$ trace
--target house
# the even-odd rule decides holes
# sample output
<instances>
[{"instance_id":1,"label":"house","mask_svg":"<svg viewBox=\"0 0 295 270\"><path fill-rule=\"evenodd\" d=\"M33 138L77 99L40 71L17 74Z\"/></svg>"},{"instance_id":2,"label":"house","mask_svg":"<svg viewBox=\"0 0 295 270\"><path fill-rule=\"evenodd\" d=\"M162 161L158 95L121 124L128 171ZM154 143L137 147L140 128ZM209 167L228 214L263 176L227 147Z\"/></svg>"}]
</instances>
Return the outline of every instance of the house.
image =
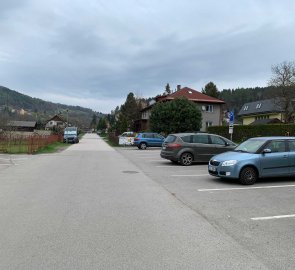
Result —
<instances>
[{"instance_id":1,"label":"house","mask_svg":"<svg viewBox=\"0 0 295 270\"><path fill-rule=\"evenodd\" d=\"M6 129L13 131L19 131L34 132L34 131L36 128L36 121L9 121L5 128Z\"/></svg>"},{"instance_id":2,"label":"house","mask_svg":"<svg viewBox=\"0 0 295 270\"><path fill-rule=\"evenodd\" d=\"M66 122L62 117L58 115L54 115L53 117L48 120L45 126L45 130L51 130L55 128L64 128L66 126Z\"/></svg>"},{"instance_id":3,"label":"house","mask_svg":"<svg viewBox=\"0 0 295 270\"><path fill-rule=\"evenodd\" d=\"M284 122L285 118L284 111L281 104L278 99L268 99L264 100L261 100L253 102L245 103L242 107L238 114L242 119L243 125L256 124L260 124L265 123L263 124L274 122L278 123L279 122Z\"/></svg>"},{"instance_id":4,"label":"house","mask_svg":"<svg viewBox=\"0 0 295 270\"><path fill-rule=\"evenodd\" d=\"M141 111L141 117L140 121L137 121L136 126L136 130L147 130L149 127L149 120L151 113L152 108L156 103L161 102L168 102L173 100L177 98L184 97L191 101L195 103L200 110L202 115L202 126L201 131L206 131L209 126L218 126L222 124L223 116L223 106L225 102L216 98L203 94L195 90L188 87L181 88L179 84L176 91L170 94L161 95L156 97L154 101Z\"/></svg>"}]
</instances>

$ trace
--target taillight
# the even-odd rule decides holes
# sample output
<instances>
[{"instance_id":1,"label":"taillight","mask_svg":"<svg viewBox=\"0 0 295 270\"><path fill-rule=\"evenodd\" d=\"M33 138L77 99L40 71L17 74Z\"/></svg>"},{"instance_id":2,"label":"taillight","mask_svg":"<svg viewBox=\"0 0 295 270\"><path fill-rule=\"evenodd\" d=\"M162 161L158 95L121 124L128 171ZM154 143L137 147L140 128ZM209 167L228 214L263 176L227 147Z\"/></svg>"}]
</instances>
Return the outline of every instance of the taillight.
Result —
<instances>
[{"instance_id":1,"label":"taillight","mask_svg":"<svg viewBox=\"0 0 295 270\"><path fill-rule=\"evenodd\" d=\"M134 138L134 141L138 141L140 139L138 138Z\"/></svg>"},{"instance_id":2,"label":"taillight","mask_svg":"<svg viewBox=\"0 0 295 270\"><path fill-rule=\"evenodd\" d=\"M170 143L165 146L168 148L175 148L173 149L177 148L180 148L181 146L181 144L174 143Z\"/></svg>"}]
</instances>

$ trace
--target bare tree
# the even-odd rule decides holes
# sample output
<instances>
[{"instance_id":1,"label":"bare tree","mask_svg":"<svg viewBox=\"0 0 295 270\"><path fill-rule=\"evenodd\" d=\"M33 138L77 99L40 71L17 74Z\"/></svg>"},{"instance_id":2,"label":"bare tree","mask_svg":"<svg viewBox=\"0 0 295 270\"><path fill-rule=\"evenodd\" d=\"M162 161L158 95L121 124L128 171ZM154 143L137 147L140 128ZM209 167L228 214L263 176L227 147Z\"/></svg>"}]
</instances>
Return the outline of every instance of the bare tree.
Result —
<instances>
[{"instance_id":1,"label":"bare tree","mask_svg":"<svg viewBox=\"0 0 295 270\"><path fill-rule=\"evenodd\" d=\"M275 87L272 95L275 101L280 108L284 111L285 115L285 122L287 123L294 122L295 97L295 62L286 62L286 61L276 65L272 66L271 70L273 75L269 81L269 85Z\"/></svg>"}]
</instances>

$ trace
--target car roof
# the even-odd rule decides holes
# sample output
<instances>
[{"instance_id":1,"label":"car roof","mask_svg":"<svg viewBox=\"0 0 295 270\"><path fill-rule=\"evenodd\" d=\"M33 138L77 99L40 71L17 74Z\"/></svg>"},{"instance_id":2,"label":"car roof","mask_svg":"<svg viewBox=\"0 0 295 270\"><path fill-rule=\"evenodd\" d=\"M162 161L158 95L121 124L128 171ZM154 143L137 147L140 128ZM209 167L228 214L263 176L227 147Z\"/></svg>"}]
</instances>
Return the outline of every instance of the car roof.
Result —
<instances>
[{"instance_id":1,"label":"car roof","mask_svg":"<svg viewBox=\"0 0 295 270\"><path fill-rule=\"evenodd\" d=\"M140 132L137 134L158 134L160 133L152 132Z\"/></svg>"},{"instance_id":2,"label":"car roof","mask_svg":"<svg viewBox=\"0 0 295 270\"><path fill-rule=\"evenodd\" d=\"M207 134L209 133L205 133L191 132L186 132L182 133L173 133L168 135L181 136L189 135L202 134Z\"/></svg>"},{"instance_id":3,"label":"car roof","mask_svg":"<svg viewBox=\"0 0 295 270\"><path fill-rule=\"evenodd\" d=\"M250 141L250 139L263 140L270 140L279 139L283 139L287 140L290 139L295 140L295 136L266 136L264 137L257 137L249 138Z\"/></svg>"},{"instance_id":4,"label":"car roof","mask_svg":"<svg viewBox=\"0 0 295 270\"><path fill-rule=\"evenodd\" d=\"M183 133L173 133L168 135L181 136L196 135L198 134L203 135L214 135L222 137L221 135L217 134L208 133L204 132L187 132Z\"/></svg>"}]
</instances>

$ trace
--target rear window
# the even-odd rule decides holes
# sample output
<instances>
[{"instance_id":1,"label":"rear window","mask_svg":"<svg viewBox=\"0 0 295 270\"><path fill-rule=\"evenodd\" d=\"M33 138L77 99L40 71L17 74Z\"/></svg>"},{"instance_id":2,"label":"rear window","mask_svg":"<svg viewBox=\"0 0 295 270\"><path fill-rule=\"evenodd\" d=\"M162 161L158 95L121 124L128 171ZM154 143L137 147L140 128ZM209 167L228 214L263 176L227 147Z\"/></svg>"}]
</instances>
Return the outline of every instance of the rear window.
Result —
<instances>
[{"instance_id":1,"label":"rear window","mask_svg":"<svg viewBox=\"0 0 295 270\"><path fill-rule=\"evenodd\" d=\"M173 135L168 135L166 139L165 140L166 143L173 143L176 139L177 138Z\"/></svg>"}]
</instances>

